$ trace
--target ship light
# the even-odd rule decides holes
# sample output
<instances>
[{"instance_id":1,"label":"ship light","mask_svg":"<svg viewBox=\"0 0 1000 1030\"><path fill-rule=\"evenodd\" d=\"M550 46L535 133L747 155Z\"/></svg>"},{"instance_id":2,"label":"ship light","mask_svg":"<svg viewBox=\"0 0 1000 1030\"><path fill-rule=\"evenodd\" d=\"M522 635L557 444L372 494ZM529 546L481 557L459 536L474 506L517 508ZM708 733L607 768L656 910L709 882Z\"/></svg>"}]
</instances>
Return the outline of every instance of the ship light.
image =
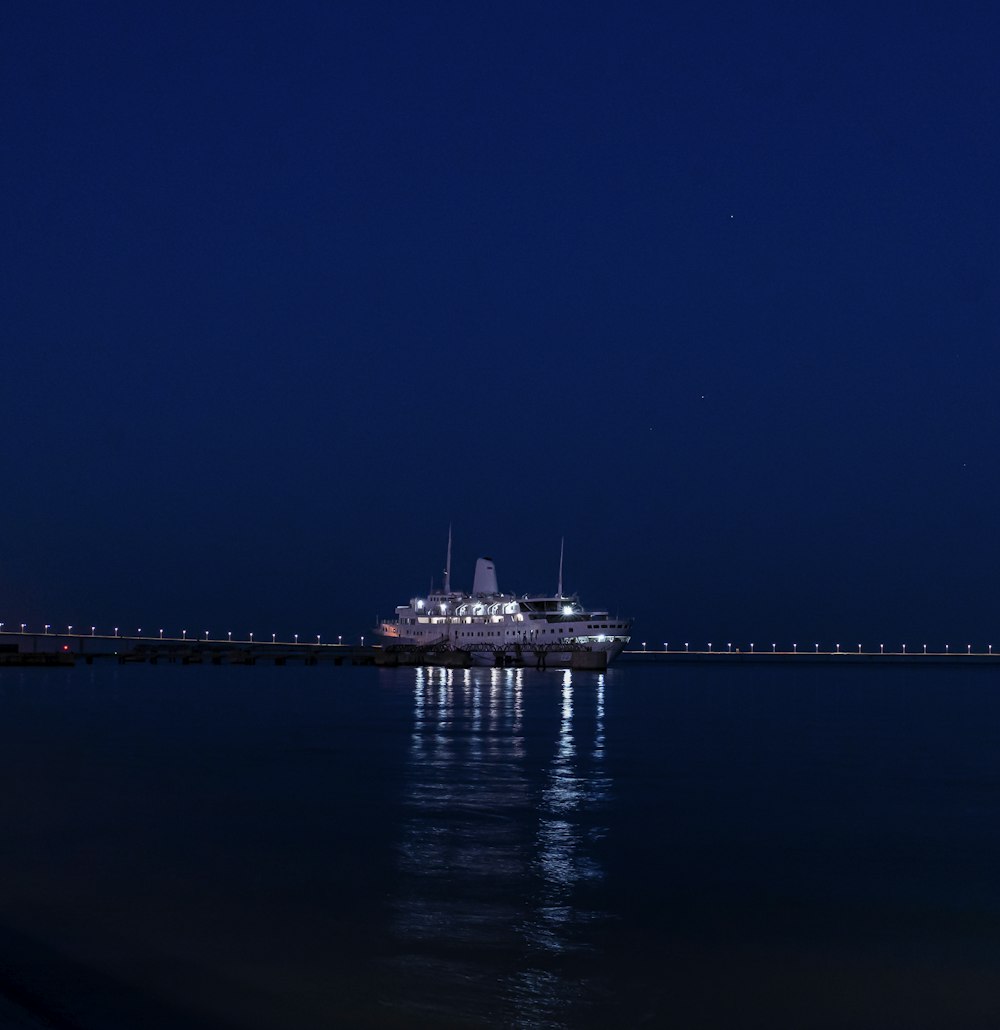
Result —
<instances>
[{"instance_id":1,"label":"ship light","mask_svg":"<svg viewBox=\"0 0 1000 1030\"><path fill-rule=\"evenodd\" d=\"M416 605L417 609L423 609L424 605L424 604L423 600L417 600Z\"/></svg>"},{"instance_id":2,"label":"ship light","mask_svg":"<svg viewBox=\"0 0 1000 1030\"><path fill-rule=\"evenodd\" d=\"M564 605L561 612L565 615L571 615L573 610L571 605Z\"/></svg>"}]
</instances>

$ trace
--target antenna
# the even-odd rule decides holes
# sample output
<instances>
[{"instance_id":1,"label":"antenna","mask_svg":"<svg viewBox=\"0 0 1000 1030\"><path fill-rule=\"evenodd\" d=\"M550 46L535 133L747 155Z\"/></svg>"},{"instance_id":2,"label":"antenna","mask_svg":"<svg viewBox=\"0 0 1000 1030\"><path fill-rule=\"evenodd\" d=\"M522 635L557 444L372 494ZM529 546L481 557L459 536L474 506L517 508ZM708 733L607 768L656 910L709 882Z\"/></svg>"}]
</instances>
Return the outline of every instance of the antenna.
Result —
<instances>
[{"instance_id":1,"label":"antenna","mask_svg":"<svg viewBox=\"0 0 1000 1030\"><path fill-rule=\"evenodd\" d=\"M451 593L450 586L451 550L452 550L452 527L450 523L449 525L446 564L444 572L444 593L447 595Z\"/></svg>"},{"instance_id":2,"label":"antenna","mask_svg":"<svg viewBox=\"0 0 1000 1030\"><path fill-rule=\"evenodd\" d=\"M564 541L564 537L561 538L560 551L559 574L557 592L557 597L561 599L563 595L563 563Z\"/></svg>"}]
</instances>

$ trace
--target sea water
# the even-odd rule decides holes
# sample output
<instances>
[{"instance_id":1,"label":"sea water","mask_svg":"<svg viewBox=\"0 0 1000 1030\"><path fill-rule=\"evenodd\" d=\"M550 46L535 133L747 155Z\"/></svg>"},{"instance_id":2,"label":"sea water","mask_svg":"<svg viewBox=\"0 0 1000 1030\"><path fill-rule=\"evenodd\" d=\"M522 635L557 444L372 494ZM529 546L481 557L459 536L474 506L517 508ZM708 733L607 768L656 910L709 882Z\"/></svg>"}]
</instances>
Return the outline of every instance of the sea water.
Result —
<instances>
[{"instance_id":1,"label":"sea water","mask_svg":"<svg viewBox=\"0 0 1000 1030\"><path fill-rule=\"evenodd\" d=\"M916 1027L997 1025L1000 1012L1000 671L988 668L616 666L604 674L530 671L94 664L70 669L0 669L0 1026L115 1030L138 1027L292 1028L442 1026Z\"/></svg>"}]
</instances>

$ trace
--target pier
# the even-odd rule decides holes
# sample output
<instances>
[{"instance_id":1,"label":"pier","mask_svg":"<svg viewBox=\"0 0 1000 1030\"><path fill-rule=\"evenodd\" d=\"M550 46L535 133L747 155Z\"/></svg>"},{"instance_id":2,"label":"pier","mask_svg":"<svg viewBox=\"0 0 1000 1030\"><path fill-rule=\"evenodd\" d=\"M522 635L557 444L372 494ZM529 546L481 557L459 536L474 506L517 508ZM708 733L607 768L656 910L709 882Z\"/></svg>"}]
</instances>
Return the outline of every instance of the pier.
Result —
<instances>
[{"instance_id":1,"label":"pier","mask_svg":"<svg viewBox=\"0 0 1000 1030\"><path fill-rule=\"evenodd\" d=\"M75 663L114 660L121 664L148 663L235 665L273 664L378 666L382 667L429 666L464 668L473 664L470 653L461 649L440 645L419 648L408 645L382 645L248 639L171 637L115 634L0 631L0 666L71 666ZM735 666L779 664L898 665L1000 665L1000 649L969 644L940 649L900 647L896 649L855 647L811 648L737 647L727 644L724 649L705 647L664 648L634 647L621 652L617 664L709 664ZM551 652L567 652L566 644L496 646L494 666L546 669ZM571 651L571 669L601 671L607 667L606 654L581 647Z\"/></svg>"},{"instance_id":2,"label":"pier","mask_svg":"<svg viewBox=\"0 0 1000 1030\"><path fill-rule=\"evenodd\" d=\"M374 645L270 640L236 640L211 638L111 635L45 632L39 633L0 631L0 667L71 666L80 661L90 665L96 660L113 660L119 663L245 665L321 664L390 667L426 665L466 669L473 664L470 652L442 644L428 647ZM546 669L553 652L571 653L570 669L602 671L607 668L606 653L554 644L500 645L494 649L494 666Z\"/></svg>"},{"instance_id":3,"label":"pier","mask_svg":"<svg viewBox=\"0 0 1000 1030\"><path fill-rule=\"evenodd\" d=\"M699 650L631 649L623 651L617 661L624 664L710 664L732 666L783 664L830 664L849 666L877 664L886 665L945 665L1000 664L1000 655L989 644L984 650L977 650L968 645L960 649L932 650L885 650L881 644L878 650L853 649L825 650L819 648L790 650L754 649Z\"/></svg>"},{"instance_id":4,"label":"pier","mask_svg":"<svg viewBox=\"0 0 1000 1030\"><path fill-rule=\"evenodd\" d=\"M280 665L292 663L315 665L321 662L337 665L373 665L379 649L371 646L272 640L267 641L203 638L58 633L53 632L25 633L0 631L0 666L71 665L79 661L89 664L96 660L116 660L120 663L227 664L255 665L259 662Z\"/></svg>"}]
</instances>

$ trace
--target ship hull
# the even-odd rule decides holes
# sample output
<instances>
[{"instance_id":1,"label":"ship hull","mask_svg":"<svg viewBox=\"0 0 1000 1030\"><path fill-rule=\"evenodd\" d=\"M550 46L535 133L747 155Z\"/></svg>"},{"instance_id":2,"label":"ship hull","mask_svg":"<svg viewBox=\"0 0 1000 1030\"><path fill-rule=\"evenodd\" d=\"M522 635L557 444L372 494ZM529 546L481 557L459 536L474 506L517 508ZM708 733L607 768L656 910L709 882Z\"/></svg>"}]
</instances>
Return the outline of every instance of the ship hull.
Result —
<instances>
[{"instance_id":1,"label":"ship hull","mask_svg":"<svg viewBox=\"0 0 1000 1030\"><path fill-rule=\"evenodd\" d=\"M621 641L605 646L597 644L584 647L561 648L557 645L550 645L543 647L524 646L494 650L470 650L472 661L475 666L491 667L506 665L522 667L562 669L578 667L584 663L581 656L590 655L605 655L605 662L601 664L609 665L618 656L625 646L625 642Z\"/></svg>"},{"instance_id":2,"label":"ship hull","mask_svg":"<svg viewBox=\"0 0 1000 1030\"><path fill-rule=\"evenodd\" d=\"M621 637L606 641L590 641L586 643L565 643L559 640L544 644L529 642L515 642L486 646L471 645L444 633L433 638L387 633L383 631L382 635L386 646L435 652L454 651L469 654L473 665L487 667L502 666L552 668L569 668L580 667L582 654L605 655L608 666L627 645L627 638Z\"/></svg>"}]
</instances>

